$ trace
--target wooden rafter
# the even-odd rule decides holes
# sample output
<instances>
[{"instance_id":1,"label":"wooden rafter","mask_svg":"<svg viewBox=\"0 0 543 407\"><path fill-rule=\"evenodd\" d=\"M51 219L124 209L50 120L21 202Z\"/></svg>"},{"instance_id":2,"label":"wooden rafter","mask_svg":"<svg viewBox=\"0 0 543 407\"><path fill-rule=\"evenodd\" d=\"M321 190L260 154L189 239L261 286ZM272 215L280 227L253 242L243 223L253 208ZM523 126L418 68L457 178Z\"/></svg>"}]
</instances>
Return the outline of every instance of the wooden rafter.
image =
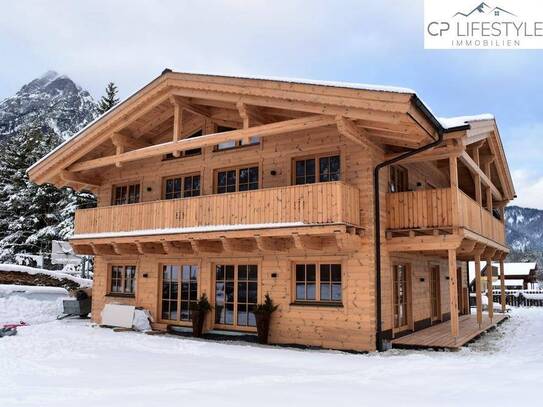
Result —
<instances>
[{"instance_id":1,"label":"wooden rafter","mask_svg":"<svg viewBox=\"0 0 543 407\"><path fill-rule=\"evenodd\" d=\"M83 186L96 187L100 187L102 182L101 178L96 176L92 177L85 176L65 170L61 172L61 179L66 183L79 184L77 185Z\"/></svg>"},{"instance_id":2,"label":"wooden rafter","mask_svg":"<svg viewBox=\"0 0 543 407\"><path fill-rule=\"evenodd\" d=\"M360 128L352 121L346 118L341 116L336 116L336 123L338 131L341 135L353 142L362 146L366 147L368 146L367 133L364 129Z\"/></svg>"},{"instance_id":3,"label":"wooden rafter","mask_svg":"<svg viewBox=\"0 0 543 407\"><path fill-rule=\"evenodd\" d=\"M184 99L178 96L171 96L170 100L171 100L174 105L193 114L207 118L211 118L209 108L191 103Z\"/></svg>"},{"instance_id":4,"label":"wooden rafter","mask_svg":"<svg viewBox=\"0 0 543 407\"><path fill-rule=\"evenodd\" d=\"M189 149L210 146L233 140L243 140L244 138L252 136L265 137L297 131L303 130L307 130L334 124L334 118L320 115L316 115L253 127L248 129L243 129L213 134L170 142L155 145L141 149L131 151L118 155L109 156L76 163L69 167L69 171L81 171L113 165L117 162L123 163L166 154Z\"/></svg>"}]
</instances>

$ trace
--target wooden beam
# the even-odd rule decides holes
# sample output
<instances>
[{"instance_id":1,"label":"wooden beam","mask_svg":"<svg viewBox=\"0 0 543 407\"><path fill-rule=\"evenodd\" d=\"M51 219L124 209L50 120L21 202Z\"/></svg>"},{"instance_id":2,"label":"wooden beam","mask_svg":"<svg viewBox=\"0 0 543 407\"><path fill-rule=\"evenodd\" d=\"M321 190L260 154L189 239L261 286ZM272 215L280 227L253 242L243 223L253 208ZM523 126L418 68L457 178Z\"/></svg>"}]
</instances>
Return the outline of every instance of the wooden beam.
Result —
<instances>
[{"instance_id":1,"label":"wooden beam","mask_svg":"<svg viewBox=\"0 0 543 407\"><path fill-rule=\"evenodd\" d=\"M83 186L100 187L102 183L102 179L97 176L92 177L84 176L80 174L76 174L70 171L64 170L60 172L61 178L64 182L74 183Z\"/></svg>"},{"instance_id":2,"label":"wooden beam","mask_svg":"<svg viewBox=\"0 0 543 407\"><path fill-rule=\"evenodd\" d=\"M112 165L118 162L129 162L155 156L159 156L177 151L185 150L202 147L210 146L233 140L242 140L247 137L256 136L261 137L265 137L303 130L308 130L334 124L334 117L318 115L313 116L273 123L254 127L247 129L242 129L179 140L176 142L169 142L156 145L137 150L126 152L120 155L109 156L76 163L69 167L69 171L82 171Z\"/></svg>"},{"instance_id":3,"label":"wooden beam","mask_svg":"<svg viewBox=\"0 0 543 407\"><path fill-rule=\"evenodd\" d=\"M501 297L500 295L501 303L501 309L502 313L506 313L506 302L505 281L505 273L504 258L505 257L501 256L499 261L500 273L500 291Z\"/></svg>"},{"instance_id":4,"label":"wooden beam","mask_svg":"<svg viewBox=\"0 0 543 407\"><path fill-rule=\"evenodd\" d=\"M399 163L403 164L419 162L435 161L447 159L453 155L459 155L463 151L463 147L459 146L446 146L442 147L436 148L417 154L416 155L403 160ZM405 153L394 153L392 154L387 154L385 157L386 160L393 159Z\"/></svg>"},{"instance_id":5,"label":"wooden beam","mask_svg":"<svg viewBox=\"0 0 543 407\"><path fill-rule=\"evenodd\" d=\"M179 107L179 108L187 111L196 115L211 119L210 110L206 107L201 106L189 103L187 100L182 98L178 96L171 96L171 100L174 105Z\"/></svg>"},{"instance_id":6,"label":"wooden beam","mask_svg":"<svg viewBox=\"0 0 543 407\"><path fill-rule=\"evenodd\" d=\"M456 251L452 249L448 249L448 263L449 285L450 308L451 322L451 333L454 338L456 338L459 336L458 293L457 268L456 255Z\"/></svg>"},{"instance_id":7,"label":"wooden beam","mask_svg":"<svg viewBox=\"0 0 543 407\"><path fill-rule=\"evenodd\" d=\"M502 194L500 192L492 182L489 177L484 172L475 162L469 155L465 150L460 156L460 160L464 163L471 172L476 174L479 176L482 183L489 188L493 196L499 201L503 200Z\"/></svg>"},{"instance_id":8,"label":"wooden beam","mask_svg":"<svg viewBox=\"0 0 543 407\"><path fill-rule=\"evenodd\" d=\"M486 257L486 262L487 262L486 266L487 286L487 299L488 301L487 310L490 321L492 323L493 315L493 269L492 265L493 255L488 254ZM495 253L495 250L492 252Z\"/></svg>"},{"instance_id":9,"label":"wooden beam","mask_svg":"<svg viewBox=\"0 0 543 407\"><path fill-rule=\"evenodd\" d=\"M152 144L142 139L138 139L122 134L118 133L114 133L111 137L112 143L116 146L120 145L124 148L129 148L138 149L148 147Z\"/></svg>"},{"instance_id":10,"label":"wooden beam","mask_svg":"<svg viewBox=\"0 0 543 407\"><path fill-rule=\"evenodd\" d=\"M476 305L476 310L477 320L480 330L482 326L482 308L481 285L481 266L480 264L481 256L480 252L477 252L474 257L475 265L475 283Z\"/></svg>"},{"instance_id":11,"label":"wooden beam","mask_svg":"<svg viewBox=\"0 0 543 407\"><path fill-rule=\"evenodd\" d=\"M451 203L452 225L454 227L460 226L459 213L459 190L458 167L458 161L457 156L449 156L449 173L450 177L451 197Z\"/></svg>"},{"instance_id":12,"label":"wooden beam","mask_svg":"<svg viewBox=\"0 0 543 407\"><path fill-rule=\"evenodd\" d=\"M386 240L387 250L391 252L412 251L427 251L456 249L460 246L463 239L457 235L440 235L438 236L426 236L404 237L397 237Z\"/></svg>"},{"instance_id":13,"label":"wooden beam","mask_svg":"<svg viewBox=\"0 0 543 407\"><path fill-rule=\"evenodd\" d=\"M353 121L341 116L336 116L336 122L337 128L340 134L351 141L355 143L364 147L368 147L367 132L363 129L358 127Z\"/></svg>"},{"instance_id":14,"label":"wooden beam","mask_svg":"<svg viewBox=\"0 0 543 407\"><path fill-rule=\"evenodd\" d=\"M319 236L306 236L295 233L292 236L295 248L302 250L323 250L323 242Z\"/></svg>"}]
</instances>

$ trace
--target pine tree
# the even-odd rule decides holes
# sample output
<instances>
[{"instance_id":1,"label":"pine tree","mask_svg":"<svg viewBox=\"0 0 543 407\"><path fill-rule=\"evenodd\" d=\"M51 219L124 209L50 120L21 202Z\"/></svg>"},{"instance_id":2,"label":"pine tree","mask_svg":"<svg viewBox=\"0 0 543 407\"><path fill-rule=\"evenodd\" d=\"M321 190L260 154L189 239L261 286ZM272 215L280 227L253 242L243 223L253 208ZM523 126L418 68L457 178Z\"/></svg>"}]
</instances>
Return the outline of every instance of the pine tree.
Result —
<instances>
[{"instance_id":1,"label":"pine tree","mask_svg":"<svg viewBox=\"0 0 543 407\"><path fill-rule=\"evenodd\" d=\"M52 131L34 128L26 132L22 132L14 136L4 144L0 152L0 262L13 262L17 253L37 254L50 252L51 240L64 240L73 232L73 219L75 208L95 206L95 200L93 195L86 193L79 193L67 188L59 189L51 185L38 186L30 181L26 173L27 168L62 142L61 138Z\"/></svg>"},{"instance_id":2,"label":"pine tree","mask_svg":"<svg viewBox=\"0 0 543 407\"><path fill-rule=\"evenodd\" d=\"M119 100L117 97L118 90L116 86L113 82L109 82L106 88L106 95L102 96L98 104L98 113L103 114L109 110L119 102Z\"/></svg>"}]
</instances>

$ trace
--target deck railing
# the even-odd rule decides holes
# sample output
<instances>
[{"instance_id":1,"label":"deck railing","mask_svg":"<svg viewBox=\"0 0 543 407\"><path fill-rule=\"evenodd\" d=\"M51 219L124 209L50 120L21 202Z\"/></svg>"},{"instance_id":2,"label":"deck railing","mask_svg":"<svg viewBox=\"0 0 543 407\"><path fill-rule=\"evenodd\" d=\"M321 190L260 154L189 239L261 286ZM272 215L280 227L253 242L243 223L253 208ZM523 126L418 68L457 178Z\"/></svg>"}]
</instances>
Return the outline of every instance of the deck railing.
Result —
<instances>
[{"instance_id":1,"label":"deck railing","mask_svg":"<svg viewBox=\"0 0 543 407\"><path fill-rule=\"evenodd\" d=\"M203 226L284 223L302 222L306 224L319 224L342 223L360 226L359 190L340 181L314 184L261 189L252 191L220 194L170 200L165 200L126 205L101 207L76 211L75 220L75 234L121 232L156 229L198 227Z\"/></svg>"},{"instance_id":2,"label":"deck railing","mask_svg":"<svg viewBox=\"0 0 543 407\"><path fill-rule=\"evenodd\" d=\"M481 206L462 191L458 191L458 214L453 213L453 193L451 188L436 189L393 193L388 193L386 197L387 213L387 228L392 230L407 229L418 229L441 228L457 226L463 227L499 243L505 244L505 231L503 222L497 219L487 210Z\"/></svg>"}]
</instances>

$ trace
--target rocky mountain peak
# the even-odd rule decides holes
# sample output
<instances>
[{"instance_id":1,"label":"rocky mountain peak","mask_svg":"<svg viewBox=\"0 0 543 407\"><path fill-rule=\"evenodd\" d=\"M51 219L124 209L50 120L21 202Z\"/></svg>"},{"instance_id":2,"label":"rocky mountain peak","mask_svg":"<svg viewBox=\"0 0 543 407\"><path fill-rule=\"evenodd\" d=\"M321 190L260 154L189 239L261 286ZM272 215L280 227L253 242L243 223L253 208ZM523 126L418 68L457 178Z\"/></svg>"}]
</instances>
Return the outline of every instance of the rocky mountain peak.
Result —
<instances>
[{"instance_id":1,"label":"rocky mountain peak","mask_svg":"<svg viewBox=\"0 0 543 407\"><path fill-rule=\"evenodd\" d=\"M0 142L18 132L33 127L38 127L53 131L65 139L71 136L97 116L96 104L89 92L79 86L66 75L62 75L54 71L48 71L43 75L22 86L20 90L13 96L7 98L0 103Z\"/></svg>"}]
</instances>

